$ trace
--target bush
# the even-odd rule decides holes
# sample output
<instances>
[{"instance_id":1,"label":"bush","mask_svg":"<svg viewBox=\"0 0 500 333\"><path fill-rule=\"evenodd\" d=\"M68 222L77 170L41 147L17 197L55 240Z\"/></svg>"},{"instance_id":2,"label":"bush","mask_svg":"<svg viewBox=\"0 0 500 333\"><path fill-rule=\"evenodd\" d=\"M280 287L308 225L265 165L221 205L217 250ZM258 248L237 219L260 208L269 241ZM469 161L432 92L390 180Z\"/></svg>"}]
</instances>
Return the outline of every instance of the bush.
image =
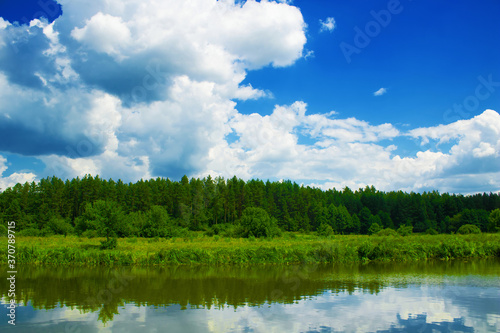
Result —
<instances>
[{"instance_id":1,"label":"bush","mask_svg":"<svg viewBox=\"0 0 500 333\"><path fill-rule=\"evenodd\" d=\"M42 236L42 231L38 229L32 228L27 228L16 233L16 235L21 236L27 236L38 237Z\"/></svg>"},{"instance_id":2,"label":"bush","mask_svg":"<svg viewBox=\"0 0 500 333\"><path fill-rule=\"evenodd\" d=\"M270 217L264 209L260 208L253 208L249 207L244 210L241 218L239 221L241 228L239 232L241 236L246 238L252 235L255 237L273 237L281 235L281 231L279 228L275 219Z\"/></svg>"},{"instance_id":3,"label":"bush","mask_svg":"<svg viewBox=\"0 0 500 333\"><path fill-rule=\"evenodd\" d=\"M379 231L375 234L373 235L380 236L385 236L383 237L392 236L400 236L400 234L393 229L389 228L386 228Z\"/></svg>"},{"instance_id":4,"label":"bush","mask_svg":"<svg viewBox=\"0 0 500 333\"><path fill-rule=\"evenodd\" d=\"M60 217L53 217L49 220L48 224L48 228L55 234L60 234L64 235L71 234L74 232L74 228L72 226L69 222L69 221Z\"/></svg>"},{"instance_id":5,"label":"bush","mask_svg":"<svg viewBox=\"0 0 500 333\"><path fill-rule=\"evenodd\" d=\"M175 228L174 227L170 229L170 233L168 237L174 238L177 237L185 237L189 234L189 230L187 228L183 228L179 227Z\"/></svg>"},{"instance_id":6,"label":"bush","mask_svg":"<svg viewBox=\"0 0 500 333\"><path fill-rule=\"evenodd\" d=\"M319 227L317 232L319 236L326 237L328 237L334 235L334 231L332 227L328 224L324 223L322 223Z\"/></svg>"},{"instance_id":7,"label":"bush","mask_svg":"<svg viewBox=\"0 0 500 333\"><path fill-rule=\"evenodd\" d=\"M7 237L8 231L7 232L7 227L5 225L1 224L0 225L0 237ZM1 219L0 221L1 223Z\"/></svg>"},{"instance_id":8,"label":"bush","mask_svg":"<svg viewBox=\"0 0 500 333\"><path fill-rule=\"evenodd\" d=\"M496 209L492 211L491 211L489 215L488 222L488 230L491 232L499 232L500 230L500 209Z\"/></svg>"},{"instance_id":9,"label":"bush","mask_svg":"<svg viewBox=\"0 0 500 333\"><path fill-rule=\"evenodd\" d=\"M110 238L104 241L101 241L101 244L100 249L102 250L111 249L115 249L117 246L117 240L114 236L113 238Z\"/></svg>"},{"instance_id":10,"label":"bush","mask_svg":"<svg viewBox=\"0 0 500 333\"><path fill-rule=\"evenodd\" d=\"M204 233L204 235L211 237L215 235L215 231L214 233L213 227L212 229L211 227L207 229Z\"/></svg>"},{"instance_id":11,"label":"bush","mask_svg":"<svg viewBox=\"0 0 500 333\"><path fill-rule=\"evenodd\" d=\"M99 236L104 236L108 239L112 237L123 236L122 230L124 219L124 215L120 207L116 202L112 201L97 200L93 203L87 203L83 214L75 220L75 230L79 235L88 230L95 230Z\"/></svg>"},{"instance_id":12,"label":"bush","mask_svg":"<svg viewBox=\"0 0 500 333\"><path fill-rule=\"evenodd\" d=\"M230 237L235 236L235 226L230 224L224 223L220 224L215 224L210 227L205 231L205 235L210 236L219 235L225 237Z\"/></svg>"},{"instance_id":13,"label":"bush","mask_svg":"<svg viewBox=\"0 0 500 333\"><path fill-rule=\"evenodd\" d=\"M128 243L134 244L137 243L138 240L136 236L133 237L129 238L126 239L127 244Z\"/></svg>"},{"instance_id":14,"label":"bush","mask_svg":"<svg viewBox=\"0 0 500 333\"><path fill-rule=\"evenodd\" d=\"M81 235L81 237L90 238L94 238L99 237L99 235L97 231L95 230L85 230Z\"/></svg>"},{"instance_id":15,"label":"bush","mask_svg":"<svg viewBox=\"0 0 500 333\"><path fill-rule=\"evenodd\" d=\"M401 235L402 236L407 236L412 234L413 232L413 226L407 226L403 224L397 229L397 233Z\"/></svg>"},{"instance_id":16,"label":"bush","mask_svg":"<svg viewBox=\"0 0 500 333\"><path fill-rule=\"evenodd\" d=\"M457 234L480 234L481 232L481 230L477 226L469 224L464 224L466 225L462 225L457 231Z\"/></svg>"},{"instance_id":17,"label":"bush","mask_svg":"<svg viewBox=\"0 0 500 333\"><path fill-rule=\"evenodd\" d=\"M437 235L438 233L438 231L434 230L436 229L430 228L426 230L425 234L430 235Z\"/></svg>"},{"instance_id":18,"label":"bush","mask_svg":"<svg viewBox=\"0 0 500 333\"><path fill-rule=\"evenodd\" d=\"M368 230L368 234L374 234L382 230L382 227L377 223L372 223L372 224Z\"/></svg>"},{"instance_id":19,"label":"bush","mask_svg":"<svg viewBox=\"0 0 500 333\"><path fill-rule=\"evenodd\" d=\"M146 219L141 231L141 236L146 237L171 237L171 230L172 226L170 220L167 210L163 207L159 206L153 206L146 214Z\"/></svg>"}]
</instances>

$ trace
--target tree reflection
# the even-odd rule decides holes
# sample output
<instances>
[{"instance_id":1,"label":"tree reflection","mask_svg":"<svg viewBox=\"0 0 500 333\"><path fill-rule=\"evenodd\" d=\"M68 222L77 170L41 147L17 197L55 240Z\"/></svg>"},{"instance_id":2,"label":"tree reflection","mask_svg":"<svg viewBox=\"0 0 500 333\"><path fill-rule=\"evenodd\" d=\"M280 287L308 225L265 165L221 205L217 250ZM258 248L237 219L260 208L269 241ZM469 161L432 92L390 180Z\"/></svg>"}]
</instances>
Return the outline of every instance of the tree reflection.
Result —
<instances>
[{"instance_id":1,"label":"tree reflection","mask_svg":"<svg viewBox=\"0 0 500 333\"><path fill-rule=\"evenodd\" d=\"M274 303L290 304L306 297L314 297L328 290L333 295L358 291L376 294L389 285L403 286L408 283L415 284L415 272L422 272L418 265L362 265L334 266L330 265L302 266L254 266L240 267L226 266L222 267L184 266L148 268L132 267L111 268L107 267L45 267L27 266L19 267L16 289L17 302L30 303L36 309L52 309L63 306L78 309L85 313L98 311L98 320L104 323L111 321L119 312L119 308L131 303L137 306L155 306L159 307L178 304L184 309L196 307L221 309L227 307L236 309L242 305L259 306ZM446 262L435 266L434 274L431 268L433 264L426 264L426 279L435 275L448 274L470 274L487 272L491 266L487 261L466 267L461 265L451 266ZM406 319L398 318L399 326L412 327L420 322L440 332L447 323L427 324L424 314ZM471 332L460 320L455 320L450 327L459 332ZM6 279L0 276L0 288L4 293L8 288ZM400 332L395 329L382 332Z\"/></svg>"}]
</instances>

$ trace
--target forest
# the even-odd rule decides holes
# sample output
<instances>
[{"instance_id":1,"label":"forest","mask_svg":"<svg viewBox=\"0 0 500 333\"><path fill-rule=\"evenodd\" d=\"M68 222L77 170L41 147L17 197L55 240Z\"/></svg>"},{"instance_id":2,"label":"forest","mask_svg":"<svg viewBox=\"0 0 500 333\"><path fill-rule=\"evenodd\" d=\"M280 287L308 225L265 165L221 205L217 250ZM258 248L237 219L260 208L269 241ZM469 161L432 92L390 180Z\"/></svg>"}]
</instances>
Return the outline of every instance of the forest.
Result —
<instances>
[{"instance_id":1,"label":"forest","mask_svg":"<svg viewBox=\"0 0 500 333\"><path fill-rule=\"evenodd\" d=\"M42 179L37 183L18 184L11 188L4 189L0 194L0 231L4 232L7 221L16 221L16 233L27 236L74 235L89 237L174 237L190 231L203 231L210 236L218 234L237 237L256 237L277 235L284 231L315 232L319 234L371 234L391 229L401 232L430 233L456 233L464 224L482 232L498 232L500 228L500 196L497 192L471 195L441 194L436 191L419 193L406 193L401 191L383 192L369 186L354 191L346 187L340 191L335 189L327 190L300 185L291 181L265 181L253 179L246 182L236 177L229 179L208 177L201 179L184 177L179 181L162 178L143 180L133 183L103 179L87 175L82 177L64 181L56 177Z\"/></svg>"}]
</instances>

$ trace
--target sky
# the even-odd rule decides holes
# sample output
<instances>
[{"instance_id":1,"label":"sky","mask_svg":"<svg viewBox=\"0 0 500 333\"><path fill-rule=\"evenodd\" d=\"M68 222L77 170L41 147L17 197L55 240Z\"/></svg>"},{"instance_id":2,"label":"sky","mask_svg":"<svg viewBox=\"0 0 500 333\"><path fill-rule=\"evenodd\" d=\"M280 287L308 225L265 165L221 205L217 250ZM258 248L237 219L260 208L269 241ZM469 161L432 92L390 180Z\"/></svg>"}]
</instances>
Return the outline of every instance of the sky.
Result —
<instances>
[{"instance_id":1,"label":"sky","mask_svg":"<svg viewBox=\"0 0 500 333\"><path fill-rule=\"evenodd\" d=\"M30 0L18 2L0 0L0 189L53 176L68 180L88 174L130 182L148 178L214 177L273 180L289 179L300 184L327 189L359 188L374 185L378 190L433 191L468 194L500 191L500 4L497 0L440 2L428 0L350 1L292 0L258 1L224 0L167 0L161 1L129 0Z\"/></svg>"}]
</instances>

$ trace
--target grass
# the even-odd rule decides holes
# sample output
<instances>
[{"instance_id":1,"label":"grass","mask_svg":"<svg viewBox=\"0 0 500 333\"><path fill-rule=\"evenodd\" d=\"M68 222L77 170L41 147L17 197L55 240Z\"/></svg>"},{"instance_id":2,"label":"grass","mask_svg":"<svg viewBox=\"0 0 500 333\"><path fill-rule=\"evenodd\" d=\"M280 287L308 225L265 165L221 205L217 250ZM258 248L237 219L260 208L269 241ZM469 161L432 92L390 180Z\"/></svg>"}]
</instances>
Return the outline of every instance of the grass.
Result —
<instances>
[{"instance_id":1,"label":"grass","mask_svg":"<svg viewBox=\"0 0 500 333\"><path fill-rule=\"evenodd\" d=\"M283 237L271 239L254 239L210 237L197 233L191 233L189 237L168 239L160 238L153 239L139 238L118 239L117 249L105 250L100 249L102 238L81 238L76 236L26 237L16 236L16 260L18 264L97 265L154 265L177 264L206 264L211 265L234 264L282 264L305 263L348 263L373 261L388 262L394 261L405 262L434 259L477 258L500 257L500 234L440 235L414 235L403 237L385 236L365 236L359 235L320 237L314 235L285 233ZM7 263L7 246L0 248L0 263Z\"/></svg>"}]
</instances>

